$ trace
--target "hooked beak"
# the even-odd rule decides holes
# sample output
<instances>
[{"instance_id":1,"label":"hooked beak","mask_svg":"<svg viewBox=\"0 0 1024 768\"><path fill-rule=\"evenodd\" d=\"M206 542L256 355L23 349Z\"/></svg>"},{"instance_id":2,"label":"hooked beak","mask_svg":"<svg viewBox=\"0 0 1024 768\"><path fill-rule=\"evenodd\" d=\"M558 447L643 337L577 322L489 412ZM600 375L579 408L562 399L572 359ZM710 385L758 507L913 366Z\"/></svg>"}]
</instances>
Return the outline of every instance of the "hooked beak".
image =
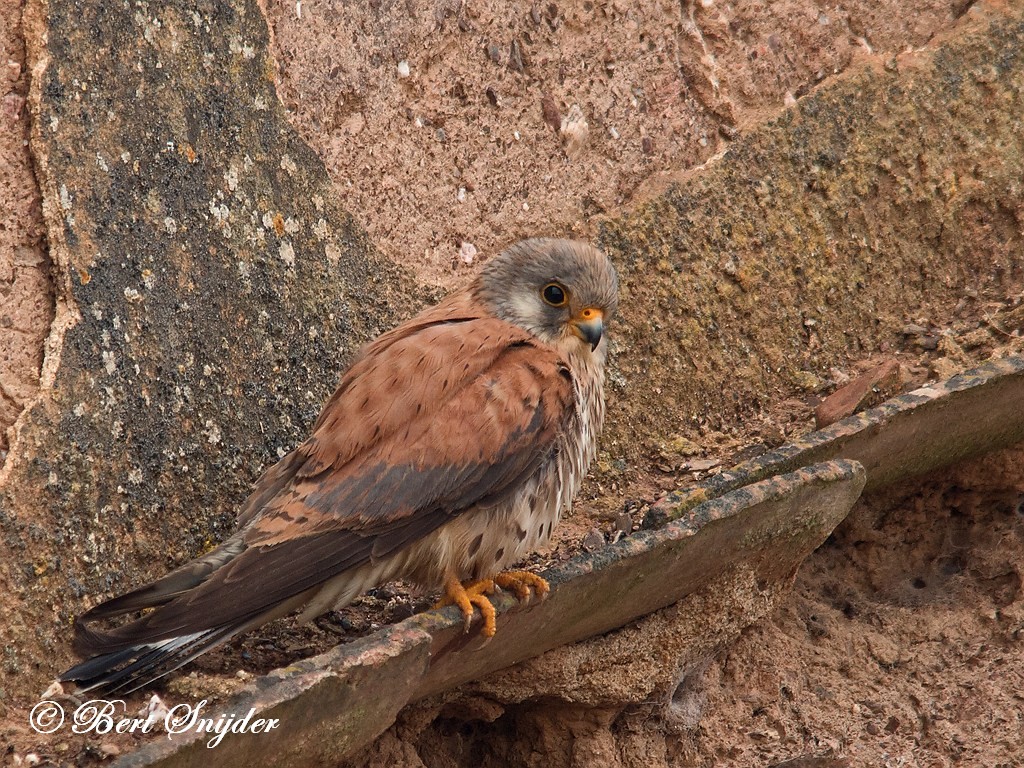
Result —
<instances>
[{"instance_id":1,"label":"hooked beak","mask_svg":"<svg viewBox=\"0 0 1024 768\"><path fill-rule=\"evenodd\" d=\"M575 334L585 341L590 344L592 351L596 349L603 335L604 325L603 312L596 308L586 308L570 320L570 327Z\"/></svg>"}]
</instances>

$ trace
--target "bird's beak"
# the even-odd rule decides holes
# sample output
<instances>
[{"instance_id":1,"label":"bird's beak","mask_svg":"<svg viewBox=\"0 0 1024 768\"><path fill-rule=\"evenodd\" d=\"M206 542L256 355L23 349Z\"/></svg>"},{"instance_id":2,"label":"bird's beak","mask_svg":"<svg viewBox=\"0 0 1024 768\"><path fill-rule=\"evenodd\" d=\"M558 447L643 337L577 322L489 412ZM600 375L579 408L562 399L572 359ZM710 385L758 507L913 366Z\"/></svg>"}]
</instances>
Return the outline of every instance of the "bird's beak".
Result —
<instances>
[{"instance_id":1,"label":"bird's beak","mask_svg":"<svg viewBox=\"0 0 1024 768\"><path fill-rule=\"evenodd\" d=\"M570 320L570 327L575 334L591 345L592 351L596 349L603 335L604 325L603 311L596 308L586 308Z\"/></svg>"}]
</instances>

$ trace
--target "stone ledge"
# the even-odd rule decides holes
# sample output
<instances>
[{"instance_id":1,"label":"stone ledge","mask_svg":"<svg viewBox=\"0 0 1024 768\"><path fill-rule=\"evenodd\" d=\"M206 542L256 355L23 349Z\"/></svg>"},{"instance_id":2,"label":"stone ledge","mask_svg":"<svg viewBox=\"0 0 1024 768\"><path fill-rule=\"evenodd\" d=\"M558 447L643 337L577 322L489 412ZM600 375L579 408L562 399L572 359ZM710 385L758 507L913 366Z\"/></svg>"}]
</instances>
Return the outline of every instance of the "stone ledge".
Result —
<instances>
[{"instance_id":1,"label":"stone ledge","mask_svg":"<svg viewBox=\"0 0 1024 768\"><path fill-rule=\"evenodd\" d=\"M856 462L834 461L765 480L701 504L687 520L675 521L656 531L642 531L598 552L581 556L545 574L553 588L547 600L520 608L510 594L495 599L499 615L497 635L483 647L476 632L464 633L461 616L455 607L418 615L361 640L261 677L223 710L240 716L254 708L258 717L280 719L281 727L267 734L228 735L216 750L219 766L249 766L255 760L267 765L334 764L362 747L390 725L399 709L407 703L483 676L559 646L601 634L675 602L697 590L725 587L736 569L749 569L759 590L766 592L779 583L787 586L803 559L843 520L864 487L864 471ZM162 738L113 764L118 768L193 765L207 754L203 735L189 734L170 742Z\"/></svg>"}]
</instances>

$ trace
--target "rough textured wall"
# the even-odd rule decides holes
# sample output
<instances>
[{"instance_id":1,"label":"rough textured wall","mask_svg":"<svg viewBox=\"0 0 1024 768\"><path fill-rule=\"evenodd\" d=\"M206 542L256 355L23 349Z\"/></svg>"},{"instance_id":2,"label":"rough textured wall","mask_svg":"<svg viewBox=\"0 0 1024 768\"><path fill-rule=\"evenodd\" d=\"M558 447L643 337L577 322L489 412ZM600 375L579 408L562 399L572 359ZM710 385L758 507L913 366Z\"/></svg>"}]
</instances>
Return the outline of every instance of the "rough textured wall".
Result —
<instances>
[{"instance_id":1,"label":"rough textured wall","mask_svg":"<svg viewBox=\"0 0 1024 768\"><path fill-rule=\"evenodd\" d=\"M351 3L344 0L267 1L279 72L279 91L294 125L323 159L334 182L351 193L346 204L386 255L411 265L420 277L440 284L469 270L459 257L464 242L485 254L511 240L539 233L593 234L592 221L631 203L636 186L652 175L700 165L736 136L872 50L884 56L922 45L964 11L965 0L855 0L826 4L809 0L621 1L561 0L557 3L504 0ZM408 227L408 216L417 211L437 212L430 220Z\"/></svg>"},{"instance_id":2,"label":"rough textured wall","mask_svg":"<svg viewBox=\"0 0 1024 768\"><path fill-rule=\"evenodd\" d=\"M828 377L829 366L894 347L901 329L923 303L951 306L970 291L1006 291L1024 274L1021 253L1024 222L1024 23L1020 9L977 5L953 30L926 49L868 62L801 100L795 107L736 142L718 159L651 194L649 203L604 224L599 238L620 267L623 287L616 347L612 437L604 444L611 455L636 458L646 447L634 438L641 433L650 447L684 434L757 419L758 409L789 392L814 391Z\"/></svg>"},{"instance_id":3,"label":"rough textured wall","mask_svg":"<svg viewBox=\"0 0 1024 768\"><path fill-rule=\"evenodd\" d=\"M28 143L29 129L25 106L29 85L18 0L3 0L0 4L0 53L3 57L0 69L0 467L5 462L8 447L7 430L38 390L44 342L54 315L54 304L50 281L50 264L46 246L39 192L34 180Z\"/></svg>"},{"instance_id":4,"label":"rough textured wall","mask_svg":"<svg viewBox=\"0 0 1024 768\"><path fill-rule=\"evenodd\" d=\"M171 3L134 7L54 1L33 6L25 24L34 65L31 103L33 136L57 281L57 321L49 342L42 392L20 423L16 445L0 478L0 578L6 599L0 615L0 639L5 649L1 689L38 689L69 657L70 618L84 607L83 595L124 589L197 553L232 528L235 506L259 472L305 434L353 349L413 308L411 283L377 257L360 231L342 212L319 161L287 124L274 92L264 18L255 4L210 2L187 7Z\"/></svg>"}]
</instances>

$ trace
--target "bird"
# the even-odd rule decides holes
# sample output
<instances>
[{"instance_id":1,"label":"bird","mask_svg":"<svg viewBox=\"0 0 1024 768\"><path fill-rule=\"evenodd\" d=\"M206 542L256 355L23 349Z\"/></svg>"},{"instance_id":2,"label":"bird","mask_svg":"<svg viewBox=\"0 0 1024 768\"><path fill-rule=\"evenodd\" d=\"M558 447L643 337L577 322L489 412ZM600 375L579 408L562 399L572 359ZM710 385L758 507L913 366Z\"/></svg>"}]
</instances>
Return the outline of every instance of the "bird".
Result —
<instances>
[{"instance_id":1,"label":"bird","mask_svg":"<svg viewBox=\"0 0 1024 768\"><path fill-rule=\"evenodd\" d=\"M300 623L346 605L367 590L398 578L442 595L439 605L458 605L467 631L478 608L485 639L496 634L496 612L489 598L497 589L513 592L520 601L545 597L550 587L541 576L509 567L548 542L559 519L568 510L594 457L605 417L604 372L608 349L607 325L617 311L617 272L606 254L586 242L537 237L515 243L489 259L465 287L367 344L354 358L305 440L261 476L238 511L236 530L217 547L151 583L96 605L75 620L73 648L83 660L59 676L59 682L75 682L78 690L131 693L239 634L298 611ZM112 628L107 620L131 616Z\"/></svg>"}]
</instances>

